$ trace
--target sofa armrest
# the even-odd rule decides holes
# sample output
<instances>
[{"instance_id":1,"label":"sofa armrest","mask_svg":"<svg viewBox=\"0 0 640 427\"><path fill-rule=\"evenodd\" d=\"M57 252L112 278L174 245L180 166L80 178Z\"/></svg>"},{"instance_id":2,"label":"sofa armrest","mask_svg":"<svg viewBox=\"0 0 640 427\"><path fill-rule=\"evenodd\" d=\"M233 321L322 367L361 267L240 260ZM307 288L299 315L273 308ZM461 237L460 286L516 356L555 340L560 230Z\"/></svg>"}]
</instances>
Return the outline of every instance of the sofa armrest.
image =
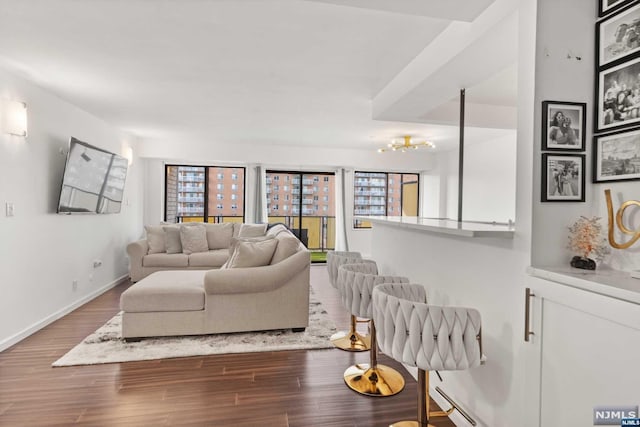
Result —
<instances>
[{"instance_id":1,"label":"sofa armrest","mask_svg":"<svg viewBox=\"0 0 640 427\"><path fill-rule=\"evenodd\" d=\"M143 278L142 266L143 264L143 257L147 254L148 250L148 244L146 239L142 239L128 244L126 248L127 253L129 257L129 267L131 280L135 282Z\"/></svg>"},{"instance_id":2,"label":"sofa armrest","mask_svg":"<svg viewBox=\"0 0 640 427\"><path fill-rule=\"evenodd\" d=\"M308 250L301 250L278 264L258 267L221 269L208 271L205 275L204 282L205 292L208 294L228 294L249 293L266 292L274 290L288 283L290 279L302 271L310 265L310 255Z\"/></svg>"}]
</instances>

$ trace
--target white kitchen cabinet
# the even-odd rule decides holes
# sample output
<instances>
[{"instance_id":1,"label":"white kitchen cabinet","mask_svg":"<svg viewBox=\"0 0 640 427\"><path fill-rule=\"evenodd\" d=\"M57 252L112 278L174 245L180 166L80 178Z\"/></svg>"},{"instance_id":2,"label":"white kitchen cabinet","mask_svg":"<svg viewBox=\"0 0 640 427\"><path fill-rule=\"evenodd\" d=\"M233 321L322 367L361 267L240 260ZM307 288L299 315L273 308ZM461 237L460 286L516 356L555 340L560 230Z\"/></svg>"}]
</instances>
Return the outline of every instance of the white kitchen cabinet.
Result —
<instances>
[{"instance_id":1,"label":"white kitchen cabinet","mask_svg":"<svg viewBox=\"0 0 640 427\"><path fill-rule=\"evenodd\" d=\"M522 425L546 427L571 425L582 426L593 426L594 406L640 405L640 291L640 280L628 278L628 273L610 271L596 272L579 272L567 269L531 269L527 285L534 295L530 299L530 312L527 321L532 333L524 346L526 364L525 417ZM523 288L523 303L526 294Z\"/></svg>"}]
</instances>

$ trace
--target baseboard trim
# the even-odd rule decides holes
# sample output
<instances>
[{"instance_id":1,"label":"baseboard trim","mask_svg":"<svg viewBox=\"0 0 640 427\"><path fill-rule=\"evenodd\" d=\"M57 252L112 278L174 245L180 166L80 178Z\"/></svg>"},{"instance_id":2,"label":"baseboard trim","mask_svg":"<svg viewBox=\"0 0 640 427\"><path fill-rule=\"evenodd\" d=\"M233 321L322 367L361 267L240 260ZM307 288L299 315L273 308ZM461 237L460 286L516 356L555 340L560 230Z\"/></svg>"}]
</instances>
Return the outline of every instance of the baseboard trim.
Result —
<instances>
[{"instance_id":1,"label":"baseboard trim","mask_svg":"<svg viewBox=\"0 0 640 427\"><path fill-rule=\"evenodd\" d=\"M65 307L41 320L31 326L0 342L0 352L1 352L14 345L31 335L83 305L101 295L107 291L122 283L128 279L130 275L126 274L117 278L113 281L109 283Z\"/></svg>"}]
</instances>

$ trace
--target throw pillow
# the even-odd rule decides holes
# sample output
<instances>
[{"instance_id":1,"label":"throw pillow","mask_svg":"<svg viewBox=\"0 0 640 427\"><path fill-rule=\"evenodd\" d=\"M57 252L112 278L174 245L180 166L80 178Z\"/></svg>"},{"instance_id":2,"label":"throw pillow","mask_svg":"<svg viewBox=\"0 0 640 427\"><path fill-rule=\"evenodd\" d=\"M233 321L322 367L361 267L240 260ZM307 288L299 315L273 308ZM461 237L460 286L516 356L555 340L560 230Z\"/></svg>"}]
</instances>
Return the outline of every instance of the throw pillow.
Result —
<instances>
[{"instance_id":1,"label":"throw pillow","mask_svg":"<svg viewBox=\"0 0 640 427\"><path fill-rule=\"evenodd\" d=\"M258 242L271 239L275 239L274 238L273 236L262 236L258 237L235 237L231 239L231 242L229 246L229 256L231 257L233 254L235 250L237 245L241 242Z\"/></svg>"},{"instance_id":2,"label":"throw pillow","mask_svg":"<svg viewBox=\"0 0 640 427\"><path fill-rule=\"evenodd\" d=\"M227 262L225 268L242 268L257 267L269 265L277 246L277 240L273 239L268 239L256 242L244 241L239 241L232 255Z\"/></svg>"},{"instance_id":3,"label":"throw pillow","mask_svg":"<svg viewBox=\"0 0 640 427\"><path fill-rule=\"evenodd\" d=\"M300 241L296 237L292 236L284 236L276 239L278 243L270 264L275 264L280 262L296 253L300 245Z\"/></svg>"},{"instance_id":4,"label":"throw pillow","mask_svg":"<svg viewBox=\"0 0 640 427\"><path fill-rule=\"evenodd\" d=\"M180 227L175 225L170 226L165 226L163 227L165 234L166 252L169 254L182 253L183 250L181 242Z\"/></svg>"},{"instance_id":5,"label":"throw pillow","mask_svg":"<svg viewBox=\"0 0 640 427\"><path fill-rule=\"evenodd\" d=\"M162 226L145 226L146 236L149 249L148 252L150 254L158 253L162 253L166 252L165 232Z\"/></svg>"},{"instance_id":6,"label":"throw pillow","mask_svg":"<svg viewBox=\"0 0 640 427\"><path fill-rule=\"evenodd\" d=\"M205 223L208 246L210 250L217 249L222 249L230 247L234 228L232 223L225 223L215 224Z\"/></svg>"},{"instance_id":7,"label":"throw pillow","mask_svg":"<svg viewBox=\"0 0 640 427\"><path fill-rule=\"evenodd\" d=\"M186 225L180 226L180 238L182 246L182 252L188 255L192 253L201 252L207 252L209 250L206 233L206 227L202 224L184 226Z\"/></svg>"},{"instance_id":8,"label":"throw pillow","mask_svg":"<svg viewBox=\"0 0 640 427\"><path fill-rule=\"evenodd\" d=\"M266 231L267 224L242 224L239 232L238 237L260 237L265 235Z\"/></svg>"}]
</instances>

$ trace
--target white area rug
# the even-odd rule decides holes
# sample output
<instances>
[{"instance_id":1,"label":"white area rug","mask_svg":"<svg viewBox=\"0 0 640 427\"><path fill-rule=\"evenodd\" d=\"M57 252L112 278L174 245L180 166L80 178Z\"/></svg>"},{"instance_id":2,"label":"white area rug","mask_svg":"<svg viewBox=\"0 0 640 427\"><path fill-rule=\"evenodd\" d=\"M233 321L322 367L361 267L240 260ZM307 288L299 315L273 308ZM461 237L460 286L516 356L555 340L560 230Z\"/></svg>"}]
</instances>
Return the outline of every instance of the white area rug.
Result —
<instances>
[{"instance_id":1,"label":"white area rug","mask_svg":"<svg viewBox=\"0 0 640 427\"><path fill-rule=\"evenodd\" d=\"M52 366L62 366L85 365L171 358L219 354L274 351L302 349L331 348L330 336L336 332L336 328L319 301L315 300L312 293L310 299L310 316L309 325L303 333L294 333L290 329L259 332L222 334L200 336L153 338L127 343L121 338L121 313L115 316L61 358L52 364Z\"/></svg>"}]
</instances>

